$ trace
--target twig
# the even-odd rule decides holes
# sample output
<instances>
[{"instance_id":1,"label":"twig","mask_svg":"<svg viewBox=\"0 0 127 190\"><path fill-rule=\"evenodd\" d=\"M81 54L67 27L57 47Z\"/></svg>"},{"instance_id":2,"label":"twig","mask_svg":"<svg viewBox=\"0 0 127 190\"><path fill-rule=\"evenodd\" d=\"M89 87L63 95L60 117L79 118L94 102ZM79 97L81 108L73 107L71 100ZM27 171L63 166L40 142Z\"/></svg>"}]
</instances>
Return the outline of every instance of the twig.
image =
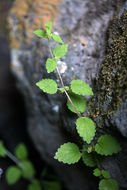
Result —
<instances>
[{"instance_id":1,"label":"twig","mask_svg":"<svg viewBox=\"0 0 127 190\"><path fill-rule=\"evenodd\" d=\"M9 158L17 165L19 165L19 161L11 152L6 149L6 153Z\"/></svg>"},{"instance_id":2,"label":"twig","mask_svg":"<svg viewBox=\"0 0 127 190\"><path fill-rule=\"evenodd\" d=\"M57 73L61 82L62 86L67 97L75 111L78 117L80 118L81 116L77 110L70 97L65 88L64 83L59 70L57 66L56 70L57 68ZM48 42L50 53L52 57L53 59L54 57L54 56L52 52L51 46L50 45L49 40L48 38Z\"/></svg>"}]
</instances>

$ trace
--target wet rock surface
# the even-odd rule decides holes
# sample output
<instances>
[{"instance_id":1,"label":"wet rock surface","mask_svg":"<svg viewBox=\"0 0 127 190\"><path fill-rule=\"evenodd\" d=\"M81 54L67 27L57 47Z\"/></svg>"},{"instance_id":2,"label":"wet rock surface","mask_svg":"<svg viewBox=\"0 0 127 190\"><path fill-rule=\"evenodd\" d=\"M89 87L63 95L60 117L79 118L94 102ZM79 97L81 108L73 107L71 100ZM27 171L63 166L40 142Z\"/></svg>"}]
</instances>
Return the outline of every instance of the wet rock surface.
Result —
<instances>
[{"instance_id":1,"label":"wet rock surface","mask_svg":"<svg viewBox=\"0 0 127 190\"><path fill-rule=\"evenodd\" d=\"M64 95L47 95L40 91L34 84L42 78L49 78L57 79L58 84L60 84L56 74L47 75L45 68L45 62L49 55L47 42L44 40L39 40L32 34L33 30L43 27L47 21L52 20L54 24L53 30L62 35L65 42L70 44L67 56L61 59L64 63L63 68L61 71L65 84L69 84L72 79L80 78L88 83L92 86L95 93L95 97L89 101L89 116L96 115L96 123L102 133L109 132L118 138L123 147L123 152L116 156L108 159L103 164L104 168L109 168L113 177L118 180L120 186L120 190L125 190L127 186L126 165L126 138L126 100L126 92L127 88L126 84L126 62L127 64L126 51L127 44L126 37L126 9L123 1L99 1L77 0L54 1L46 3L40 0L30 1L24 0L21 5L22 9L18 6L21 1L16 0L10 13L9 21L10 25L11 55L11 67L14 74L17 79L17 85L25 99L28 115L28 131L43 159L52 166L63 179L70 190L84 190L93 190L97 189L97 184L95 180L92 176L92 172L85 167L79 164L71 166L68 166L58 163L53 157L58 147L65 142L70 141L76 142L81 145L80 140L75 132L74 115L65 109L65 99Z\"/></svg>"}]
</instances>

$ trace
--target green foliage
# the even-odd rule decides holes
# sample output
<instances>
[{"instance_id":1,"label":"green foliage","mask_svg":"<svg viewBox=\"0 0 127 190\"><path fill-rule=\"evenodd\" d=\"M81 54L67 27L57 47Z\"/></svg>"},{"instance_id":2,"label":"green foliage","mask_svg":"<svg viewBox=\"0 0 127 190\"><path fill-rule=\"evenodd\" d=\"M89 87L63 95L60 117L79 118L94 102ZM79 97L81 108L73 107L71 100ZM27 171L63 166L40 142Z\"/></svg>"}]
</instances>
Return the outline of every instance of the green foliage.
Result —
<instances>
[{"instance_id":1,"label":"green foliage","mask_svg":"<svg viewBox=\"0 0 127 190\"><path fill-rule=\"evenodd\" d=\"M45 190L61 190L62 189L61 184L57 181L43 181L43 185Z\"/></svg>"},{"instance_id":2,"label":"green foliage","mask_svg":"<svg viewBox=\"0 0 127 190\"><path fill-rule=\"evenodd\" d=\"M76 109L79 113L83 113L85 110L86 106L85 101L83 97L75 94L73 93L69 93L69 95L72 101L76 108ZM76 112L73 107L69 100L67 102L68 109L75 113L76 113Z\"/></svg>"},{"instance_id":3,"label":"green foliage","mask_svg":"<svg viewBox=\"0 0 127 190\"><path fill-rule=\"evenodd\" d=\"M52 22L47 22L45 32L41 30L36 30L34 33L39 37L43 37L48 38L49 49L51 54L52 58L48 58L46 62L46 68L48 73L53 72L57 68L57 72L62 85L62 86L58 88L61 93L65 93L67 97L71 99L72 103L67 99L67 105L68 109L78 115L78 119L76 121L76 129L80 137L82 137L85 142L91 145L83 145L82 155L77 145L69 142L62 145L58 149L56 153L54 158L63 163L72 164L78 162L81 157L85 165L92 167L99 166L93 171L93 175L97 177L105 178L100 181L99 186L99 190L118 190L118 185L116 181L112 179L110 179L110 175L108 171L100 170L100 166L102 157L101 155L111 155L120 151L121 147L114 137L110 135L102 135L98 140L97 144L95 146L94 143L95 141L91 142L95 136L96 128L94 122L90 118L82 117L81 114L85 111L86 105L83 96L94 95L91 87L83 81L78 79L71 81L71 87L65 86L61 75L57 66L57 62L61 57L65 56L68 50L68 45L63 42L60 36L52 33ZM43 79L35 84L39 87L39 88L45 92L51 94L55 94L57 91L57 84L54 80L50 79ZM56 186L51 185L51 182L46 182L47 185L45 186L46 190L60 190L60 188ZM53 51L50 45L50 37L56 42L63 44L55 47ZM33 188L28 190L34 190ZM73 107L74 104L75 110Z\"/></svg>"},{"instance_id":4,"label":"green foliage","mask_svg":"<svg viewBox=\"0 0 127 190\"><path fill-rule=\"evenodd\" d=\"M120 145L119 144L115 138L110 135L102 135L98 140L98 142L95 146L95 151L99 154L107 156L108 155L112 155L114 153L118 153L121 149Z\"/></svg>"},{"instance_id":5,"label":"green foliage","mask_svg":"<svg viewBox=\"0 0 127 190\"><path fill-rule=\"evenodd\" d=\"M91 119L83 117L81 117L77 119L76 122L76 127L77 131L80 136L81 137L82 137L84 141L85 141L89 144L95 135L96 130L95 127L94 123Z\"/></svg>"},{"instance_id":6,"label":"green foliage","mask_svg":"<svg viewBox=\"0 0 127 190\"><path fill-rule=\"evenodd\" d=\"M65 87L63 88L59 88L59 89L61 93L64 93L64 88L65 88L66 91L69 91L69 87L67 86L63 86Z\"/></svg>"},{"instance_id":7,"label":"green foliage","mask_svg":"<svg viewBox=\"0 0 127 190\"><path fill-rule=\"evenodd\" d=\"M73 93L80 95L93 95L92 88L91 90L90 86L83 81L81 80L72 80L71 85L71 89Z\"/></svg>"},{"instance_id":8,"label":"green foliage","mask_svg":"<svg viewBox=\"0 0 127 190\"><path fill-rule=\"evenodd\" d=\"M6 171L6 180L8 184L9 185L13 185L22 177L26 179L30 182L27 188L27 190L62 190L61 182L60 181L57 177L53 175L49 175L47 172L47 169L42 172L44 173L40 176L40 180L36 179L35 176L36 173L33 164L32 165L31 161L27 160L28 154L27 149L24 143L19 143L21 144L18 144L15 150L15 155L8 151L7 152L5 146L4 149L7 153L6 155L18 166L10 166ZM1 148L2 146L1 150L3 151L3 144L4 143L0 142ZM44 180L45 176L48 179ZM15 156L16 154L16 158Z\"/></svg>"},{"instance_id":9,"label":"green foliage","mask_svg":"<svg viewBox=\"0 0 127 190\"><path fill-rule=\"evenodd\" d=\"M109 172L104 170L99 170L101 169L97 168L93 170L93 175L97 177L103 176L106 180L107 179L111 178L111 177Z\"/></svg>"},{"instance_id":10,"label":"green foliage","mask_svg":"<svg viewBox=\"0 0 127 190\"><path fill-rule=\"evenodd\" d=\"M0 141L0 157L6 157L6 150L4 146L2 141Z\"/></svg>"},{"instance_id":11,"label":"green foliage","mask_svg":"<svg viewBox=\"0 0 127 190\"><path fill-rule=\"evenodd\" d=\"M110 173L108 171L102 170L101 173L102 171L102 176L107 179L111 178Z\"/></svg>"},{"instance_id":12,"label":"green foliage","mask_svg":"<svg viewBox=\"0 0 127 190\"><path fill-rule=\"evenodd\" d=\"M35 30L34 33L35 35L41 38L47 38L47 36L43 30L39 29L37 30Z\"/></svg>"},{"instance_id":13,"label":"green foliage","mask_svg":"<svg viewBox=\"0 0 127 190\"><path fill-rule=\"evenodd\" d=\"M50 37L51 39L52 34L51 36L52 25L52 22L47 22L49 23L46 23L45 27L46 25L46 29L45 29L49 39Z\"/></svg>"},{"instance_id":14,"label":"green foliage","mask_svg":"<svg viewBox=\"0 0 127 190\"><path fill-rule=\"evenodd\" d=\"M41 186L40 181L36 179L32 180L32 181L28 186L27 190L41 190L42 189Z\"/></svg>"},{"instance_id":15,"label":"green foliage","mask_svg":"<svg viewBox=\"0 0 127 190\"><path fill-rule=\"evenodd\" d=\"M55 60L50 58L48 58L46 62L46 68L48 73L50 73L54 71L56 69L57 65Z\"/></svg>"},{"instance_id":16,"label":"green foliage","mask_svg":"<svg viewBox=\"0 0 127 190\"><path fill-rule=\"evenodd\" d=\"M50 79L43 79L35 84L42 90L47 93L51 94L55 94L57 91L57 84L54 80Z\"/></svg>"},{"instance_id":17,"label":"green foliage","mask_svg":"<svg viewBox=\"0 0 127 190\"><path fill-rule=\"evenodd\" d=\"M87 152L90 153L93 151L93 147L92 146L88 146L88 148Z\"/></svg>"},{"instance_id":18,"label":"green foliage","mask_svg":"<svg viewBox=\"0 0 127 190\"><path fill-rule=\"evenodd\" d=\"M68 50L68 45L67 44L65 45L60 45L55 48L54 48L53 52L54 56L60 58L66 55L66 54Z\"/></svg>"},{"instance_id":19,"label":"green foliage","mask_svg":"<svg viewBox=\"0 0 127 190\"><path fill-rule=\"evenodd\" d=\"M24 143L19 143L21 144L18 144L15 150L15 156L18 158L16 159L22 160L27 159L28 155L28 152L26 147Z\"/></svg>"},{"instance_id":20,"label":"green foliage","mask_svg":"<svg viewBox=\"0 0 127 190\"><path fill-rule=\"evenodd\" d=\"M33 165L31 161L27 160L24 160L20 162L19 165L22 170L22 176L27 179L33 178L35 174L36 173Z\"/></svg>"},{"instance_id":21,"label":"green foliage","mask_svg":"<svg viewBox=\"0 0 127 190\"><path fill-rule=\"evenodd\" d=\"M98 168L97 168L93 170L93 175L97 177L100 177L101 175L101 170Z\"/></svg>"},{"instance_id":22,"label":"green foliage","mask_svg":"<svg viewBox=\"0 0 127 190\"><path fill-rule=\"evenodd\" d=\"M83 145L82 149L82 153L83 152L87 151L88 153L88 149L89 145Z\"/></svg>"},{"instance_id":23,"label":"green foliage","mask_svg":"<svg viewBox=\"0 0 127 190\"><path fill-rule=\"evenodd\" d=\"M85 151L85 152L82 153L82 157L83 163L87 166L91 167L95 167L96 165L95 157L93 153L89 153Z\"/></svg>"},{"instance_id":24,"label":"green foliage","mask_svg":"<svg viewBox=\"0 0 127 190\"><path fill-rule=\"evenodd\" d=\"M118 186L117 182L113 179L102 179L99 184L99 190L118 190Z\"/></svg>"},{"instance_id":25,"label":"green foliage","mask_svg":"<svg viewBox=\"0 0 127 190\"><path fill-rule=\"evenodd\" d=\"M66 143L60 146L60 148L58 149L54 158L57 159L58 159L58 161L69 164L73 164L77 162L78 162L81 157L81 153L77 145L73 143L67 142L69 143Z\"/></svg>"},{"instance_id":26,"label":"green foliage","mask_svg":"<svg viewBox=\"0 0 127 190\"><path fill-rule=\"evenodd\" d=\"M55 61L59 61L59 58L58 57L54 57L53 60Z\"/></svg>"},{"instance_id":27,"label":"green foliage","mask_svg":"<svg viewBox=\"0 0 127 190\"><path fill-rule=\"evenodd\" d=\"M18 167L14 166L10 166L10 168L9 166L6 172L6 180L9 185L12 185L16 183L21 177L22 173L20 169Z\"/></svg>"},{"instance_id":28,"label":"green foliage","mask_svg":"<svg viewBox=\"0 0 127 190\"><path fill-rule=\"evenodd\" d=\"M53 40L59 43L62 43L63 45L63 42L60 36L55 34L52 35Z\"/></svg>"},{"instance_id":29,"label":"green foliage","mask_svg":"<svg viewBox=\"0 0 127 190\"><path fill-rule=\"evenodd\" d=\"M63 93L65 92L64 88L59 88L59 90L62 94Z\"/></svg>"}]
</instances>

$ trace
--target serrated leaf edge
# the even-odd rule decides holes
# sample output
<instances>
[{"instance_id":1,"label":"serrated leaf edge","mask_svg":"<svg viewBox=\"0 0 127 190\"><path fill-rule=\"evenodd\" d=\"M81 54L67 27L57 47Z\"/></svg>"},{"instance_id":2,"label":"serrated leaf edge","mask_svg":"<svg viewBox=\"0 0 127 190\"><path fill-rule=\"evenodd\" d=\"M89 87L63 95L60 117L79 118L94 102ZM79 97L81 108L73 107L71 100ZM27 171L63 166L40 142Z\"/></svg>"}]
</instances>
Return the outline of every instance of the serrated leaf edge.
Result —
<instances>
[{"instance_id":1,"label":"serrated leaf edge","mask_svg":"<svg viewBox=\"0 0 127 190\"><path fill-rule=\"evenodd\" d=\"M57 158L55 158L57 153L59 149L61 149L61 147L68 143L75 144L77 146L75 143L68 142L63 144L57 149L57 152L55 154L54 159L55 159L62 163L67 164L69 165L74 164L76 163L81 159L82 155L79 149L80 155L80 156L79 160L75 161L77 162L72 162L68 163L69 162L64 162L60 160Z\"/></svg>"},{"instance_id":2,"label":"serrated leaf edge","mask_svg":"<svg viewBox=\"0 0 127 190\"><path fill-rule=\"evenodd\" d=\"M74 80L71 81L71 85L70 87L73 93L78 94L76 95L89 96L93 96L94 94L92 89L85 81L78 79ZM85 85L86 85L90 88L91 92L91 94L87 95L83 93L77 93L77 91L75 91L72 87L73 84L72 83L74 81L81 81L85 83ZM73 92L73 90L74 90L74 91Z\"/></svg>"},{"instance_id":3,"label":"serrated leaf edge","mask_svg":"<svg viewBox=\"0 0 127 190\"><path fill-rule=\"evenodd\" d=\"M40 89L45 93L50 94L55 94L57 92L58 88L56 81L52 79L47 78L47 79L43 79L39 81L36 83L36 86ZM42 89L39 87L38 83L42 81L43 80L43 81L48 79L49 80L51 80L55 82L57 87L55 92L54 93L50 93L46 91L44 90L46 89Z\"/></svg>"},{"instance_id":4,"label":"serrated leaf edge","mask_svg":"<svg viewBox=\"0 0 127 190\"><path fill-rule=\"evenodd\" d=\"M76 121L76 129L80 137L86 142L88 143L86 144L90 144L91 140L92 141L95 135L96 131L96 127L94 127L94 135L92 139L91 138L90 142L85 140L84 140L83 136L80 135L77 125L77 122L78 118ZM85 117L83 118L87 118L89 117ZM94 123L94 122L93 121L93 123Z\"/></svg>"},{"instance_id":5,"label":"serrated leaf edge","mask_svg":"<svg viewBox=\"0 0 127 190\"><path fill-rule=\"evenodd\" d=\"M76 114L75 110L71 109L69 105L69 101L68 99L66 104L69 110L74 113ZM79 113L84 113L86 109L86 103L84 99L83 98L84 102L84 106L85 104L84 109L84 111L78 111L80 110L76 108ZM77 95L79 96L81 96L81 95ZM72 104L76 105L74 103ZM76 95L78 94L74 94ZM83 97L84 96L82 96L82 97ZM73 101L72 100L72 102L73 102ZM76 107L77 106L75 106L75 107Z\"/></svg>"},{"instance_id":6,"label":"serrated leaf edge","mask_svg":"<svg viewBox=\"0 0 127 190\"><path fill-rule=\"evenodd\" d=\"M96 146L99 145L100 146L98 142L97 143L95 146L95 151L99 154L103 156L110 156L117 153L121 151L121 148L120 144L119 143L120 149L120 150L117 151L117 149L115 152L111 153L107 153L103 154L104 153L98 153L96 150ZM112 137L113 138L117 141L112 135L106 134L105 135L101 135L104 136L108 136L107 135ZM98 138L102 137L100 136L100 137ZM99 140L99 139L98 139L98 140Z\"/></svg>"},{"instance_id":7,"label":"serrated leaf edge","mask_svg":"<svg viewBox=\"0 0 127 190\"><path fill-rule=\"evenodd\" d=\"M46 67L47 73L51 73L51 72L55 71L55 70L57 66L57 65L56 61L53 62L56 64L53 70L49 71L48 67L47 66L48 62L47 64L48 58L46 62ZM53 63L49 63L52 64L53 64Z\"/></svg>"}]
</instances>

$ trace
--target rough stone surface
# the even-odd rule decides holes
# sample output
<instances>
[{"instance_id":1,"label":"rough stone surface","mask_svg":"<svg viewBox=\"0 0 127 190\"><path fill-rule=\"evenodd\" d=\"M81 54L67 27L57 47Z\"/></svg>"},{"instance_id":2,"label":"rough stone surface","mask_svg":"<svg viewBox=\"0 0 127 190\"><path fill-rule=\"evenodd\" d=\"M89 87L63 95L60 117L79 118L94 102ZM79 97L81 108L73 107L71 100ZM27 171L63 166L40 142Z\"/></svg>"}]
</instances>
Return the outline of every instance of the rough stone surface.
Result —
<instances>
[{"instance_id":1,"label":"rough stone surface","mask_svg":"<svg viewBox=\"0 0 127 190\"><path fill-rule=\"evenodd\" d=\"M103 125L112 126L110 125L116 126L123 136L127 137L127 127L126 123L127 109L127 54L126 56L127 48L127 11L124 11L124 12L119 18L115 17L111 23L108 32L108 42L106 51L107 53L104 61L102 65L101 66L100 72L97 80L96 81L95 90L96 88L96 95L91 103L96 109L94 109L95 113L93 113L99 115L99 119L98 121L102 119L103 116ZM98 125L102 125L102 122L98 122Z\"/></svg>"},{"instance_id":2,"label":"rough stone surface","mask_svg":"<svg viewBox=\"0 0 127 190\"><path fill-rule=\"evenodd\" d=\"M94 118L101 132L105 133L107 131L117 136L124 148L122 153L114 157L114 162L109 160L103 164L104 168L111 170L111 175L119 181L120 190L125 190L127 187L127 179L125 167L126 165L126 159L122 160L126 155L126 138L123 138L122 135L126 137L126 109L126 88L126 50L127 45L126 38L126 3L122 9L124 1L114 0L91 0L71 0L59 1L61 0L48 1L36 0L32 2L29 0L16 0L10 13L9 21L10 25L11 54L12 58L11 68L17 79L17 85L23 94L25 99L28 113L28 130L33 140L43 159L53 166L57 173L65 180L68 190L93 190L97 189L97 183L86 167L79 164L72 166L67 166L59 163L53 159L54 154L59 146L63 143L69 141L77 142L81 146L81 141L77 135L75 129L75 125L74 114L70 113L65 107L65 100L64 95L47 95L41 92L35 85L38 80L49 77L56 79L60 86L60 83L56 74L47 75L45 68L45 61L49 55L47 42L44 40L40 40L32 34L33 30L44 27L45 22L52 20L54 24L53 30L56 31L63 36L63 40L70 45L68 55L60 60L64 62L61 72L65 84L69 84L72 79L80 78L88 83L94 88L95 96L92 100L89 100L89 115ZM113 18L110 28L108 31L109 23ZM114 18L114 13L119 16ZM100 127L105 125L104 129ZM54 47L54 43L51 45Z\"/></svg>"},{"instance_id":3,"label":"rough stone surface","mask_svg":"<svg viewBox=\"0 0 127 190\"><path fill-rule=\"evenodd\" d=\"M94 119L97 124L100 132L109 132L113 134L118 138L122 145L122 152L115 157L109 158L106 159L103 164L103 167L112 173L112 176L118 181L120 185L120 189L127 189L127 177L126 170L123 169L127 167L127 162L126 158L127 154L127 139L126 141L127 133L127 124L126 126L127 120L127 14L126 3L120 11L119 16L115 16L110 25L108 32L108 41L106 51L106 55L101 67L96 83L94 87L95 91L95 95L93 99L89 101L89 113L91 117L96 116ZM121 134L123 136L120 136L120 132Z\"/></svg>"}]
</instances>

